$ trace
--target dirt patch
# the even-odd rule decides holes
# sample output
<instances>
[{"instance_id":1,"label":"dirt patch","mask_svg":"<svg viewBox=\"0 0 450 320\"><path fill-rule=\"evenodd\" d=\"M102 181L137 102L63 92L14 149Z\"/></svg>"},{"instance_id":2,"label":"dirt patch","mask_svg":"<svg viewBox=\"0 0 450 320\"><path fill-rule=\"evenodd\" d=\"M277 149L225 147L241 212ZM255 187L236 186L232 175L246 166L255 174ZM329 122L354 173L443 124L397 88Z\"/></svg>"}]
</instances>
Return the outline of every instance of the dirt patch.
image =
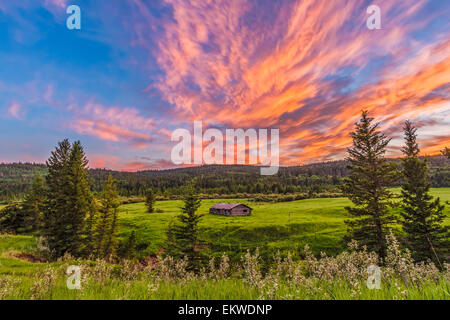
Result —
<instances>
[{"instance_id":1,"label":"dirt patch","mask_svg":"<svg viewBox=\"0 0 450 320\"><path fill-rule=\"evenodd\" d=\"M148 256L143 259L140 259L140 263L143 267L147 267L150 266L150 269L153 270L158 261L158 256L156 255L150 255L152 256Z\"/></svg>"},{"instance_id":2,"label":"dirt patch","mask_svg":"<svg viewBox=\"0 0 450 320\"><path fill-rule=\"evenodd\" d=\"M37 257L32 254L28 253L15 253L11 255L14 257L23 260L33 263L44 263L48 262L47 259L41 257Z\"/></svg>"}]
</instances>

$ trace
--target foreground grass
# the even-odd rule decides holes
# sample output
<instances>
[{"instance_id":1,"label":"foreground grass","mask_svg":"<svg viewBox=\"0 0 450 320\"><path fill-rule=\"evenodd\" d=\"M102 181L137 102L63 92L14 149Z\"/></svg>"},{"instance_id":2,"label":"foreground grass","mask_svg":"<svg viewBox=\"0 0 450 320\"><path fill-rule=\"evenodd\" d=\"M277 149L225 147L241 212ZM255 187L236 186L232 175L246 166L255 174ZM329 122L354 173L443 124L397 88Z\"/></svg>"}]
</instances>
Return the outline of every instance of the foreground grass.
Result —
<instances>
[{"instance_id":1,"label":"foreground grass","mask_svg":"<svg viewBox=\"0 0 450 320\"><path fill-rule=\"evenodd\" d=\"M10 300L27 300L31 299L54 300L253 300L262 299L285 300L450 300L450 283L444 280L424 284L420 287L408 287L397 282L385 283L378 289L369 289L362 284L360 290L356 292L352 286L345 282L337 281L331 284L317 283L314 288L300 287L293 287L286 283L278 284L277 291L264 296L255 288L248 285L244 280L236 279L208 280L210 281L195 280L184 282L165 281L163 282L139 281L128 282L114 279L103 282L89 281L79 290L69 290L66 285L66 278L61 277L56 280L56 284L49 290L43 289L37 296L32 294L39 290L33 289L33 279L20 279L12 293L3 298Z\"/></svg>"}]
</instances>

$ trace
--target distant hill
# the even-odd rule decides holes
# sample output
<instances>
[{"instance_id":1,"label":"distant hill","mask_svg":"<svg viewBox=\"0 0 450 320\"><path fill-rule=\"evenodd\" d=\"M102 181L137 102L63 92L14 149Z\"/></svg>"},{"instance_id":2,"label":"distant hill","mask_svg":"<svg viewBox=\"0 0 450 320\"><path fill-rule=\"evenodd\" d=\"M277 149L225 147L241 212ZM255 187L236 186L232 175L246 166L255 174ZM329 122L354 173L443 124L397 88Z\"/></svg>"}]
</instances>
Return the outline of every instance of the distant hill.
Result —
<instances>
[{"instance_id":1,"label":"distant hill","mask_svg":"<svg viewBox=\"0 0 450 320\"><path fill-rule=\"evenodd\" d=\"M342 177L346 176L349 172L346 161L333 161L300 166L280 167L278 174L273 176L261 176L259 167L240 165L213 165L183 168L134 172L121 172L104 169L90 169L94 192L101 190L103 182L110 173L116 178L120 194L124 196L143 196L146 188L153 187L158 194L167 196L183 194L183 187L193 180L198 191L207 194L237 194L241 193L260 194L269 194L338 192L338 186L341 182ZM28 189L33 176L37 173L46 174L46 166L42 164L24 163L13 163L11 164L0 164L0 200L21 198ZM427 157L431 182L433 187L450 187L450 160L442 156ZM390 160L401 163L399 158Z\"/></svg>"}]
</instances>

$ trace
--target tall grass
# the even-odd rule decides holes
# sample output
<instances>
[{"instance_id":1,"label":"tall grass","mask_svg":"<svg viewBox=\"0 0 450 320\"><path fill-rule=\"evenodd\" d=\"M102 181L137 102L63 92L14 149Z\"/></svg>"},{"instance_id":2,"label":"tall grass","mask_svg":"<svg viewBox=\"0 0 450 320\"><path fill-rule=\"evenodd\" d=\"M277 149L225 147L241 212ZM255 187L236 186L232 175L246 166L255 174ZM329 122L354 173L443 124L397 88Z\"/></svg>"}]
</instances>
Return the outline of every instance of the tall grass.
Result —
<instances>
[{"instance_id":1,"label":"tall grass","mask_svg":"<svg viewBox=\"0 0 450 320\"><path fill-rule=\"evenodd\" d=\"M27 274L3 273L0 277L0 299L87 299L111 300L120 299L147 300L154 299L170 300L175 299L186 299L190 300L207 299L239 300L244 299L279 299L288 300L295 299L310 300L325 299L329 300L366 299L415 299L450 300L450 272L449 265L445 265L445 270L439 270L431 263L414 263L408 251L401 251L395 236L391 235L388 238L388 253L385 264L381 268L381 282L380 289L370 289L367 285L368 274L367 270L370 265L377 264L378 258L376 254L359 247L354 243L350 244L348 250L332 258L324 254L319 258L314 256L307 246L304 251L305 259L296 262L289 256L283 258L278 254L272 257L273 262L268 270L264 272L258 250L246 253L236 265L231 264L228 256L224 255L219 259L213 259L197 274L187 271L187 260L175 260L169 257L159 259L145 266L137 262L125 261L119 264L113 264L103 260L92 261L80 260L67 256L55 263L44 263ZM66 271L69 265L78 265L81 269L81 290L69 290L66 284L67 278Z\"/></svg>"}]
</instances>

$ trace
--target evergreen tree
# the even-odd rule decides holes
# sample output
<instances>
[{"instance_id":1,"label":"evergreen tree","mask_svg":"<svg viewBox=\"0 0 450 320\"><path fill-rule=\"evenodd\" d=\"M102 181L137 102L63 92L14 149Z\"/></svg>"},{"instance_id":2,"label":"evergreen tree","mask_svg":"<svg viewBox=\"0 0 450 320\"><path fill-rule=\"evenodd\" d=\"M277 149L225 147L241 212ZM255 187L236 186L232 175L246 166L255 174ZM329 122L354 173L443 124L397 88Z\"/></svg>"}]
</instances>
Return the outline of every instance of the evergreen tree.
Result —
<instances>
[{"instance_id":1,"label":"evergreen tree","mask_svg":"<svg viewBox=\"0 0 450 320\"><path fill-rule=\"evenodd\" d=\"M356 130L350 135L353 139L353 146L348 149L349 156L347 160L351 163L348 167L351 171L350 175L343 180L342 191L353 203L355 207L346 207L346 209L355 219L345 221L348 227L347 239L354 239L369 249L377 252L382 261L386 254L386 236L388 232L388 225L394 221L394 216L389 214L388 207L393 194L386 188L396 180L396 165L387 161L384 156L388 144L390 140L378 131L378 124L372 124L373 118L368 118L367 111L363 111L360 121L356 123Z\"/></svg>"},{"instance_id":2,"label":"evergreen tree","mask_svg":"<svg viewBox=\"0 0 450 320\"><path fill-rule=\"evenodd\" d=\"M199 239L198 224L202 217L203 216L196 213L196 212L200 206L201 202L197 194L193 190L191 186L185 194L184 205L182 208L182 213L177 217L178 223L173 226L173 236L175 243L173 250L174 256L180 258L187 257L188 263L188 269L195 271L198 271L203 261L203 256L198 247L201 243L200 239Z\"/></svg>"},{"instance_id":3,"label":"evergreen tree","mask_svg":"<svg viewBox=\"0 0 450 320\"><path fill-rule=\"evenodd\" d=\"M90 189L90 181L88 177L88 160L87 160L80 142L78 141L71 146L68 140L66 139L59 143L57 148L52 153L47 162L48 169L47 182L47 197L46 206L44 212L44 233L52 255L55 258L63 255L69 253L75 256L80 256L84 251L83 242L85 227L85 220L87 215L92 209L92 203L93 199Z\"/></svg>"},{"instance_id":4,"label":"evergreen tree","mask_svg":"<svg viewBox=\"0 0 450 320\"><path fill-rule=\"evenodd\" d=\"M30 191L26 196L23 203L22 207L24 212L25 218L25 226L28 231L34 231L42 228L43 220L43 214L45 198L45 191L44 180L39 173L33 178L32 187Z\"/></svg>"},{"instance_id":5,"label":"evergreen tree","mask_svg":"<svg viewBox=\"0 0 450 320\"><path fill-rule=\"evenodd\" d=\"M168 223L168 228L166 232L166 241L164 245L164 254L168 256L176 256L177 253L176 248L176 241L174 233L174 225L172 220Z\"/></svg>"},{"instance_id":6,"label":"evergreen tree","mask_svg":"<svg viewBox=\"0 0 450 320\"><path fill-rule=\"evenodd\" d=\"M67 239L71 244L69 252L76 256L80 255L84 250L84 235L86 219L92 209L93 196L90 190L90 182L88 170L88 161L79 140L72 144L71 155L68 162L69 175L68 176L68 192L70 205L67 216L68 220L67 221L66 229L69 230Z\"/></svg>"},{"instance_id":7,"label":"evergreen tree","mask_svg":"<svg viewBox=\"0 0 450 320\"><path fill-rule=\"evenodd\" d=\"M154 205L156 200L155 195L153 189L150 188L146 190L146 199L145 203L147 208L148 213L153 213L154 211Z\"/></svg>"},{"instance_id":8,"label":"evergreen tree","mask_svg":"<svg viewBox=\"0 0 450 320\"><path fill-rule=\"evenodd\" d=\"M112 218L110 227L108 231L107 244L106 242L105 254L106 256L115 258L117 253L118 243L117 234L118 236L118 208L115 208L112 213Z\"/></svg>"},{"instance_id":9,"label":"evergreen tree","mask_svg":"<svg viewBox=\"0 0 450 320\"><path fill-rule=\"evenodd\" d=\"M24 233L26 231L25 224L26 219L23 209L16 203L14 203L9 205L0 211L0 232L18 234Z\"/></svg>"},{"instance_id":10,"label":"evergreen tree","mask_svg":"<svg viewBox=\"0 0 450 320\"><path fill-rule=\"evenodd\" d=\"M90 209L85 223L84 237L83 256L85 257L89 257L93 255L95 255L95 225L97 214L97 210L96 206L95 201L92 201Z\"/></svg>"},{"instance_id":11,"label":"evergreen tree","mask_svg":"<svg viewBox=\"0 0 450 320\"><path fill-rule=\"evenodd\" d=\"M440 204L440 198L433 199L430 193L430 185L427 174L427 160L421 161L418 157L420 151L416 138L417 138L416 129L411 122L406 121L404 126L405 146L401 149L405 156L402 160L402 173L404 181L402 184L402 205L403 211L401 212L403 229L406 233L406 243L416 261L425 261L429 259L433 261L442 268L441 262L450 247L450 243L448 240L450 237L449 228L443 226L445 215L443 212L444 206Z\"/></svg>"},{"instance_id":12,"label":"evergreen tree","mask_svg":"<svg viewBox=\"0 0 450 320\"><path fill-rule=\"evenodd\" d=\"M442 149L442 153L445 157L446 155L450 160L450 148L446 147L445 147L443 151Z\"/></svg>"},{"instance_id":13,"label":"evergreen tree","mask_svg":"<svg viewBox=\"0 0 450 320\"><path fill-rule=\"evenodd\" d=\"M133 230L127 240L125 244L122 256L127 259L134 259L136 256L136 235L134 230Z\"/></svg>"},{"instance_id":14,"label":"evergreen tree","mask_svg":"<svg viewBox=\"0 0 450 320\"><path fill-rule=\"evenodd\" d=\"M47 160L48 174L46 177L47 191L46 200L46 204L43 217L44 227L43 234L48 244L51 253L53 257L57 257L62 256L67 249L67 246L64 240L65 232L62 220L65 213L66 201L66 196L64 189L66 186L67 171L68 161L70 156L71 148L70 142L66 139L58 143L58 144L55 150L51 152L51 157Z\"/></svg>"},{"instance_id":15,"label":"evergreen tree","mask_svg":"<svg viewBox=\"0 0 450 320\"><path fill-rule=\"evenodd\" d=\"M117 238L118 224L118 209L120 205L120 201L114 179L110 173L105 183L100 199L100 205L98 217L95 229L96 252L98 257L106 257L115 256L118 244Z\"/></svg>"}]
</instances>

